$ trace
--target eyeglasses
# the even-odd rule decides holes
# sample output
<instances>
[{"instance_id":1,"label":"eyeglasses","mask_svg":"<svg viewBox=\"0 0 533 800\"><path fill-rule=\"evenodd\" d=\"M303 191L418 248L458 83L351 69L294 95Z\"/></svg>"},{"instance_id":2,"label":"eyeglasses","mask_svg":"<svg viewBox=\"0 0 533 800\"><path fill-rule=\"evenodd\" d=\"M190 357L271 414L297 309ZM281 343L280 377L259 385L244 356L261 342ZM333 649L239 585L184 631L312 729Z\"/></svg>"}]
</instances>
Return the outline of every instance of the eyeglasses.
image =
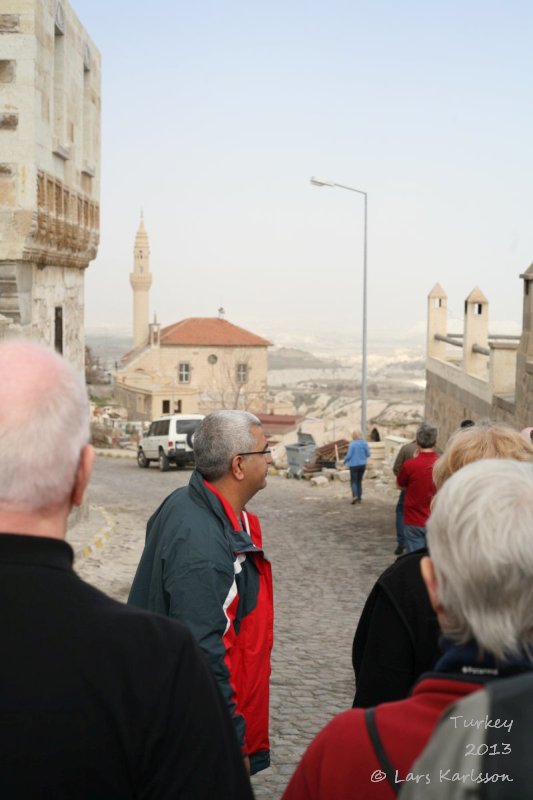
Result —
<instances>
[{"instance_id":1,"label":"eyeglasses","mask_svg":"<svg viewBox=\"0 0 533 800\"><path fill-rule=\"evenodd\" d=\"M257 451L252 451L248 452L238 453L235 455L241 456L245 456L257 454L265 456L267 456L271 455L272 451L271 449L265 449L267 450Z\"/></svg>"}]
</instances>

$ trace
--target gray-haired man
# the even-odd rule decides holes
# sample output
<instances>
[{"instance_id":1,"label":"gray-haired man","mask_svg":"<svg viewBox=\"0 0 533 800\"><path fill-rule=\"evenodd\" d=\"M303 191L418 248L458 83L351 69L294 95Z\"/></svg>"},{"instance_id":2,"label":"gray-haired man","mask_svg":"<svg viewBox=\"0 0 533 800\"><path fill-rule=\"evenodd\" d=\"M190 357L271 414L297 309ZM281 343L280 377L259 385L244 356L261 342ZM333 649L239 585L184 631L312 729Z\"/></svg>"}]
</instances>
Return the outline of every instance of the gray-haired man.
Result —
<instances>
[{"instance_id":1,"label":"gray-haired man","mask_svg":"<svg viewBox=\"0 0 533 800\"><path fill-rule=\"evenodd\" d=\"M148 521L145 548L131 589L129 603L165 614L187 624L206 655L232 715L246 765L252 774L269 766L268 713L270 662L273 632L273 610L271 568L263 553L259 519L245 510L246 503L265 485L271 455L259 419L246 411L224 410L207 415L197 429L194 441L196 468L188 485L173 492Z\"/></svg>"}]
</instances>

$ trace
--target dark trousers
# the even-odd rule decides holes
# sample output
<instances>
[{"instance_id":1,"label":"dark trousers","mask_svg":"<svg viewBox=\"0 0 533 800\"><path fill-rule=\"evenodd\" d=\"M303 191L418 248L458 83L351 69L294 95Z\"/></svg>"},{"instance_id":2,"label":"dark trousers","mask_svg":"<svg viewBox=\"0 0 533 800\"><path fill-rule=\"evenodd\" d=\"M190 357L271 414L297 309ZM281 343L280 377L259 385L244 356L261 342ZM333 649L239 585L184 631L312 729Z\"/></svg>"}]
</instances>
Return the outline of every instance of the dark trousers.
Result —
<instances>
[{"instance_id":1,"label":"dark trousers","mask_svg":"<svg viewBox=\"0 0 533 800\"><path fill-rule=\"evenodd\" d=\"M404 523L403 518L405 490L401 489L396 508L396 532L397 542L398 546L405 547Z\"/></svg>"},{"instance_id":2,"label":"dark trousers","mask_svg":"<svg viewBox=\"0 0 533 800\"><path fill-rule=\"evenodd\" d=\"M350 475L352 496L361 499L362 495L362 480L366 469L366 465L361 466L350 467Z\"/></svg>"}]
</instances>

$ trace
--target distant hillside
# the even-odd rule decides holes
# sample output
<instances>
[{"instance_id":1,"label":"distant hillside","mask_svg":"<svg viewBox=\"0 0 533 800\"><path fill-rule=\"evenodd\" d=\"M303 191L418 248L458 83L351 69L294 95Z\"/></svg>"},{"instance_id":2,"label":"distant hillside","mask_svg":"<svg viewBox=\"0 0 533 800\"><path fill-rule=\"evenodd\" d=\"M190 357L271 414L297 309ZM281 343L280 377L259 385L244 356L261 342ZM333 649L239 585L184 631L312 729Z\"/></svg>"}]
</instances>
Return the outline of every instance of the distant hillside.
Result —
<instances>
[{"instance_id":1,"label":"distant hillside","mask_svg":"<svg viewBox=\"0 0 533 800\"><path fill-rule=\"evenodd\" d=\"M268 370L298 369L323 369L334 368L340 366L339 362L335 360L321 359L306 351L294 348L281 347L270 351L268 355Z\"/></svg>"},{"instance_id":2,"label":"distant hillside","mask_svg":"<svg viewBox=\"0 0 533 800\"><path fill-rule=\"evenodd\" d=\"M105 332L100 333L86 333L85 340L86 345L91 348L94 357L98 358L102 367L108 370L113 370L115 367L115 363L119 363L122 356L132 348L132 337L127 335Z\"/></svg>"}]
</instances>

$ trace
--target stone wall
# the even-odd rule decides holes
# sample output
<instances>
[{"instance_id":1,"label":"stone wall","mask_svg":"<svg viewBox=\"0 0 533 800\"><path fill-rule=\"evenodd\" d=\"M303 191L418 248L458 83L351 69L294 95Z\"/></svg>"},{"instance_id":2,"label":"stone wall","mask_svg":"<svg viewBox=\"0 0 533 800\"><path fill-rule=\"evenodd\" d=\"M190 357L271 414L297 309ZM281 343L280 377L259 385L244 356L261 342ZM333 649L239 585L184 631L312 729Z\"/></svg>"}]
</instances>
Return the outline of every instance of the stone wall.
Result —
<instances>
[{"instance_id":1,"label":"stone wall","mask_svg":"<svg viewBox=\"0 0 533 800\"><path fill-rule=\"evenodd\" d=\"M489 335L488 322L488 301L477 287L466 297L464 334L447 335L447 297L438 283L428 297L428 353L426 365L426 392L425 417L439 428L439 446L443 448L449 436L460 424L463 419L479 420L489 418L509 423L519 430L533 423L533 343L531 325L533 321L533 292L529 288L533 283L533 264L521 277L524 281L524 307L521 337ZM459 357L450 353L450 349L461 351Z\"/></svg>"},{"instance_id":2,"label":"stone wall","mask_svg":"<svg viewBox=\"0 0 533 800\"><path fill-rule=\"evenodd\" d=\"M466 387L449 379L457 376L450 376L446 378L436 374L428 369L427 375L425 415L427 420L437 426L439 431L437 446L443 448L448 438L464 419L470 419L477 420L492 417L492 406L475 395L470 393Z\"/></svg>"}]
</instances>

